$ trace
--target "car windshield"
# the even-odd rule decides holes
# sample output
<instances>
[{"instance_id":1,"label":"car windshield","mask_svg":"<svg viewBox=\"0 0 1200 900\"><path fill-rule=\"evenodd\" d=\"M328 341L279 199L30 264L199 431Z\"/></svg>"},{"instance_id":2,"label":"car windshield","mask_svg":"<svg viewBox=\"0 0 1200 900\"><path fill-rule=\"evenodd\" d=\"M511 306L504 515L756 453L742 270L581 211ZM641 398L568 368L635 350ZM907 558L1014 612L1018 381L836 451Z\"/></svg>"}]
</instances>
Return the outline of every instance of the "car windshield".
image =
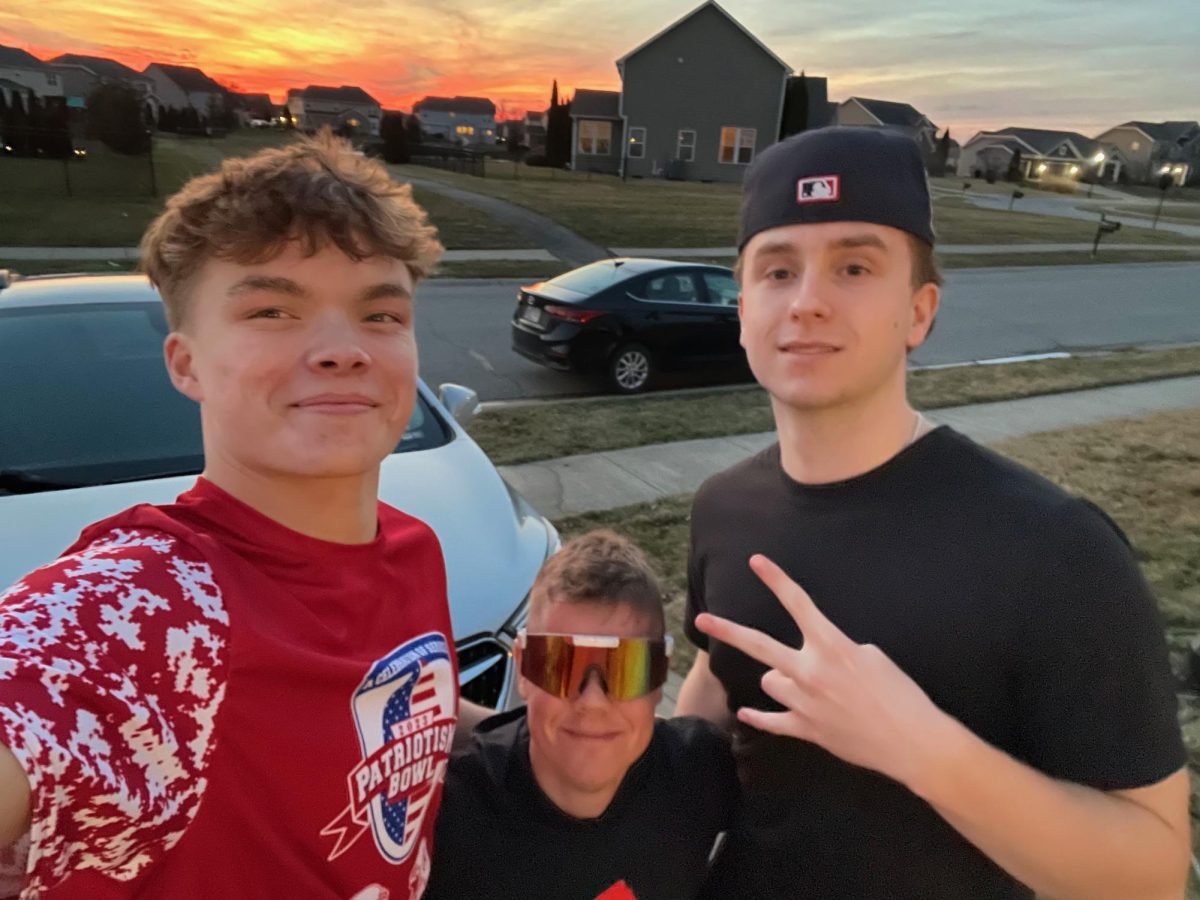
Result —
<instances>
[{"instance_id":1,"label":"car windshield","mask_svg":"<svg viewBox=\"0 0 1200 900\"><path fill-rule=\"evenodd\" d=\"M161 346L168 330L160 303L135 302L0 309L0 494L146 479L158 476L198 473L204 467L198 405L175 390L165 371ZM401 452L439 447L451 438L447 426L419 394L412 419L396 451Z\"/></svg>"},{"instance_id":2,"label":"car windshield","mask_svg":"<svg viewBox=\"0 0 1200 900\"><path fill-rule=\"evenodd\" d=\"M632 273L622 265L617 265L610 261L604 260L567 272L549 280L545 284L589 295L593 294L612 286Z\"/></svg>"}]
</instances>

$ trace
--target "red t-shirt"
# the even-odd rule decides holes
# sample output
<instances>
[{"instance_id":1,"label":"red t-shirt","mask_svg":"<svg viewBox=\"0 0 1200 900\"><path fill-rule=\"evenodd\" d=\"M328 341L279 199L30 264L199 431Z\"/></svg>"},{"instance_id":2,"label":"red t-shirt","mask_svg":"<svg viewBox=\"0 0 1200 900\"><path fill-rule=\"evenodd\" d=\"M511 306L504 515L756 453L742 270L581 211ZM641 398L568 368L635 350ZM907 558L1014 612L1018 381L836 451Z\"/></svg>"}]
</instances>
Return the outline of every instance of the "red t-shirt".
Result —
<instances>
[{"instance_id":1,"label":"red t-shirt","mask_svg":"<svg viewBox=\"0 0 1200 900\"><path fill-rule=\"evenodd\" d=\"M428 878L434 824L458 706L457 674L440 547L429 527L380 503L378 537L366 545L340 545L310 538L284 528L202 479L170 507L139 506L89 528L61 559L24 577L0 597L0 739L20 761L33 787L32 831L16 851L0 855L0 884L20 885L22 897L160 897L419 898Z\"/></svg>"}]
</instances>

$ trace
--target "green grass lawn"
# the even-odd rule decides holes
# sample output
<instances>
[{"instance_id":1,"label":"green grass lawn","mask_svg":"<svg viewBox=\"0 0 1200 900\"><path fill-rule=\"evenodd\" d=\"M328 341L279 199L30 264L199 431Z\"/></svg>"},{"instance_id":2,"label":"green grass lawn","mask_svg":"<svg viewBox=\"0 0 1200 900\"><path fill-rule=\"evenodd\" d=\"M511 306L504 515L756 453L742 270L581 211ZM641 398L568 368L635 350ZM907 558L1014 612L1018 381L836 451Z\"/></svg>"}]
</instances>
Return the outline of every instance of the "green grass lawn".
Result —
<instances>
[{"instance_id":1,"label":"green grass lawn","mask_svg":"<svg viewBox=\"0 0 1200 900\"><path fill-rule=\"evenodd\" d=\"M69 164L73 196L68 196L61 162L25 159L0 159L0 220L0 245L25 246L136 246L149 222L161 211L164 200L192 176L213 170L225 156L244 155L287 139L283 132L242 130L221 138L181 138L171 135L155 136L153 155L153 181L149 157L128 157L116 154L96 142L90 142L87 160Z\"/></svg>"},{"instance_id":2,"label":"green grass lawn","mask_svg":"<svg viewBox=\"0 0 1200 900\"><path fill-rule=\"evenodd\" d=\"M552 402L485 409L470 425L471 434L496 464L508 464L666 442L771 431L774 424L767 394L756 385L728 390L691 392L681 395L581 402ZM909 395L915 405L926 410L1200 373L1200 346L1154 351L1133 351L995 366L973 366L915 371L909 374Z\"/></svg>"},{"instance_id":3,"label":"green grass lawn","mask_svg":"<svg viewBox=\"0 0 1200 900\"><path fill-rule=\"evenodd\" d=\"M170 134L155 135L152 178L149 157L123 157L92 141L87 160L68 164L73 195L68 197L63 163L43 160L0 158L0 245L25 246L136 246L149 222L161 211L164 200L191 177L215 170L226 157L246 155L296 139L293 133L263 129L240 129L220 138L183 138ZM453 248L530 248L527 238L469 206L419 189L415 195L439 228L444 243Z\"/></svg>"},{"instance_id":4,"label":"green grass lawn","mask_svg":"<svg viewBox=\"0 0 1200 900\"><path fill-rule=\"evenodd\" d=\"M458 249L492 249L531 248L535 246L524 234L459 201L445 197L420 187L413 187L414 200L425 209L447 247Z\"/></svg>"},{"instance_id":5,"label":"green grass lawn","mask_svg":"<svg viewBox=\"0 0 1200 900\"><path fill-rule=\"evenodd\" d=\"M997 449L1048 477L1071 492L1089 498L1106 510L1126 532L1159 602L1173 654L1172 662L1182 680L1184 665L1183 649L1200 631L1200 416L1193 409L1032 435L997 445ZM691 496L683 496L654 503L569 518L557 523L565 539L596 527L608 527L627 535L643 548L663 580L668 597L668 626L676 640L675 671L685 673L695 653L681 629L686 583L686 560ZM1180 718L1190 756L1194 846L1200 844L1200 701L1188 691L1182 691Z\"/></svg>"},{"instance_id":6,"label":"green grass lawn","mask_svg":"<svg viewBox=\"0 0 1200 900\"><path fill-rule=\"evenodd\" d=\"M492 164L486 179L418 166L393 166L398 176L434 180L509 201L549 216L597 243L609 247L695 247L732 245L736 237L741 185L665 181L659 179L622 181L614 176L594 176L523 166L517 179L512 178L512 164L505 161ZM1096 227L1089 222L1014 211L980 209L960 197L938 195L934 201L935 222L940 242L959 244L1091 243ZM1120 236L1124 243L1191 243L1178 235L1159 234L1147 229L1125 228Z\"/></svg>"}]
</instances>

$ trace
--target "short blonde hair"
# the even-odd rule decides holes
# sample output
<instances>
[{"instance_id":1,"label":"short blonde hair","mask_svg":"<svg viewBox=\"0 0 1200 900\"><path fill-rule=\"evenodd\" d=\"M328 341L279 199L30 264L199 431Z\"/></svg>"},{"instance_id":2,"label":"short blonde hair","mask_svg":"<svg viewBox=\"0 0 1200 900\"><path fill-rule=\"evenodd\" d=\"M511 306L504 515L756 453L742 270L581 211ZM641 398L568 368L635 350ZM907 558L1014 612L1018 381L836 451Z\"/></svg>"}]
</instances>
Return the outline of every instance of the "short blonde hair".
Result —
<instances>
[{"instance_id":1,"label":"short blonde hair","mask_svg":"<svg viewBox=\"0 0 1200 900\"><path fill-rule=\"evenodd\" d=\"M664 598L659 582L648 560L633 542L611 530L601 529L592 531L568 541L558 552L546 561L531 587L529 618L534 620L543 608L554 603L575 603L611 606L626 604L647 618L657 634L661 635L665 628Z\"/></svg>"},{"instance_id":2,"label":"short blonde hair","mask_svg":"<svg viewBox=\"0 0 1200 900\"><path fill-rule=\"evenodd\" d=\"M191 179L168 200L164 212L150 225L141 242L141 266L161 294L172 329L179 328L186 318L189 282L207 259L217 258L245 264L261 263L277 256L290 241L298 241L309 256L331 243L355 261L377 256L391 257L404 262L416 282L428 275L444 250L424 210L413 201L411 186L394 181L380 162L363 157L325 128L320 134L246 157L226 159L218 171Z\"/></svg>"}]
</instances>

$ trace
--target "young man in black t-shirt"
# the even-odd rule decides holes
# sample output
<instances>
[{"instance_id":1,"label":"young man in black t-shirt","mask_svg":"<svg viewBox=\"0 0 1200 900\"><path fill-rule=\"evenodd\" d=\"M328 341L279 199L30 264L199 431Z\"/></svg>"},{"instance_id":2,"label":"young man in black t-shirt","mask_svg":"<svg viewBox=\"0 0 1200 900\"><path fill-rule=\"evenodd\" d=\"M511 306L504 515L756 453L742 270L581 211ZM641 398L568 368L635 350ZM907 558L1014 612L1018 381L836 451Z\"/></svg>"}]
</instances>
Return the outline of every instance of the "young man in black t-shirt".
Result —
<instances>
[{"instance_id":1,"label":"young man in black t-shirt","mask_svg":"<svg viewBox=\"0 0 1200 900\"><path fill-rule=\"evenodd\" d=\"M701 650L681 692L677 710L732 727L744 799L713 873L712 897L893 898L1180 898L1190 849L1185 763L1165 645L1154 602L1121 531L1101 511L948 428L931 428L905 399L906 356L928 336L940 301L929 195L919 151L910 139L880 130L832 128L798 135L763 152L747 174L739 246L741 338L756 378L770 392L779 444L709 480L695 497L686 630Z\"/></svg>"},{"instance_id":2,"label":"young man in black t-shirt","mask_svg":"<svg viewBox=\"0 0 1200 900\"><path fill-rule=\"evenodd\" d=\"M472 746L451 758L437 828L433 869L425 900L539 900L684 900L698 894L717 835L728 825L738 785L726 735L702 718L655 720L670 654L659 585L641 553L622 537L601 530L570 541L544 567L532 589L527 629L518 637L519 690L528 707L485 720L476 730Z\"/></svg>"}]
</instances>

